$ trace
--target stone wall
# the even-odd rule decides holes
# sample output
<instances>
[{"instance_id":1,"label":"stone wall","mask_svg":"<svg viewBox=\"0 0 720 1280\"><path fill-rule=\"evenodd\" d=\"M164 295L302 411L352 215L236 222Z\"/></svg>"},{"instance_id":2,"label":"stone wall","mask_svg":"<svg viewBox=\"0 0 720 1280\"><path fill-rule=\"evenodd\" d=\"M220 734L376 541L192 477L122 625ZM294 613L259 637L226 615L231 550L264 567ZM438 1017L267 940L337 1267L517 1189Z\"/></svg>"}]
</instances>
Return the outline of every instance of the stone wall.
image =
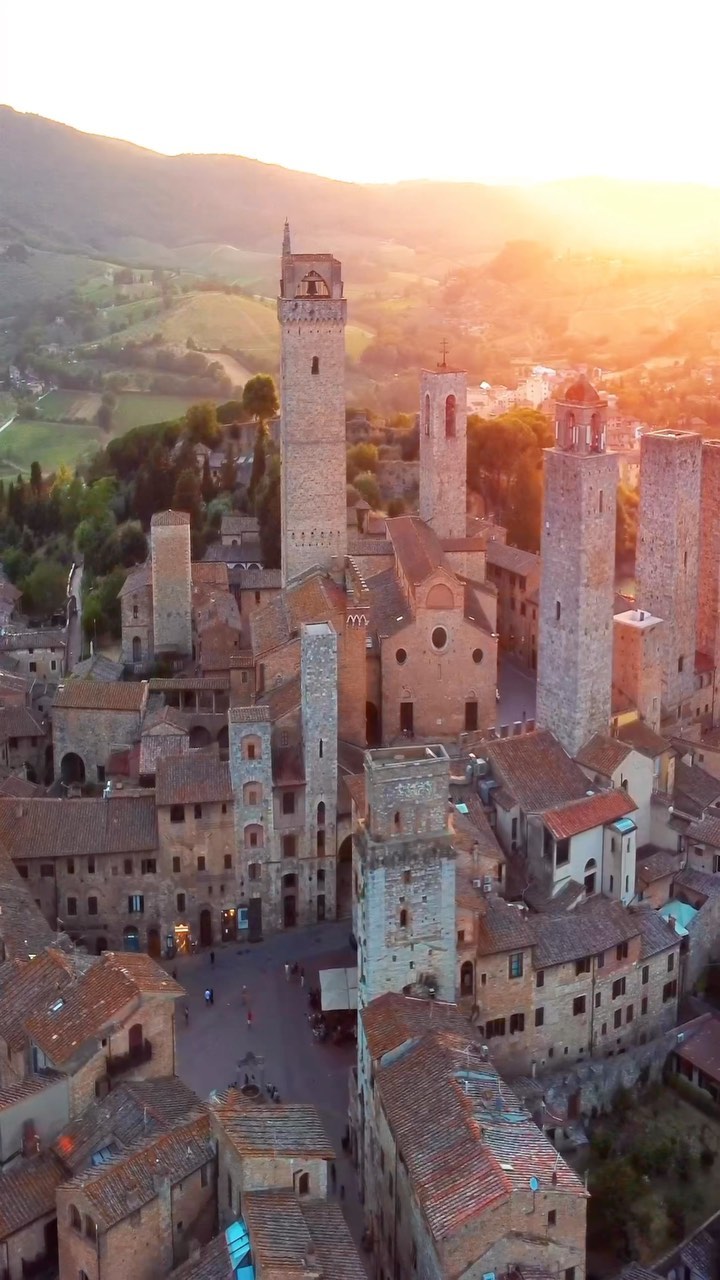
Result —
<instances>
[{"instance_id":1,"label":"stone wall","mask_svg":"<svg viewBox=\"0 0 720 1280\"><path fill-rule=\"evenodd\" d=\"M151 523L151 553L153 592L153 627L155 652L168 651L187 656L192 654L191 598L192 594L190 526L189 516L181 512L166 512L153 516Z\"/></svg>"},{"instance_id":2,"label":"stone wall","mask_svg":"<svg viewBox=\"0 0 720 1280\"><path fill-rule=\"evenodd\" d=\"M55 777L60 777L63 758L68 753L78 754L84 763L86 780L90 782L101 781L109 756L115 751L131 745L139 740L142 715L140 711L108 711L54 706L52 713L53 745Z\"/></svg>"},{"instance_id":3,"label":"stone wall","mask_svg":"<svg viewBox=\"0 0 720 1280\"><path fill-rule=\"evenodd\" d=\"M702 444L701 463L701 490L698 582L697 647L699 651L710 656L716 666L720 665L720 442L704 440Z\"/></svg>"},{"instance_id":4,"label":"stone wall","mask_svg":"<svg viewBox=\"0 0 720 1280\"><path fill-rule=\"evenodd\" d=\"M419 449L420 453L419 508L421 518L432 527L439 538L466 538L467 406L467 376L465 372L439 367L434 371L423 370L421 377Z\"/></svg>"}]
</instances>

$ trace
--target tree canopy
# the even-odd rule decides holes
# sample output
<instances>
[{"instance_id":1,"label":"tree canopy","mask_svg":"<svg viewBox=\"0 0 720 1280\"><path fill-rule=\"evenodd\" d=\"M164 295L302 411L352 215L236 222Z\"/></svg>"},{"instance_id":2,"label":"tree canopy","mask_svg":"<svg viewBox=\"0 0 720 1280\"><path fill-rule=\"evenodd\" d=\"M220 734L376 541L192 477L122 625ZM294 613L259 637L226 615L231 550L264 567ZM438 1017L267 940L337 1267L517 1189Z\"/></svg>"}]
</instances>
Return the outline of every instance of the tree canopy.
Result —
<instances>
[{"instance_id":1,"label":"tree canopy","mask_svg":"<svg viewBox=\"0 0 720 1280\"><path fill-rule=\"evenodd\" d=\"M246 382L243 392L243 407L246 413L261 423L265 422L276 414L279 408L279 403L273 378L267 374L257 374Z\"/></svg>"}]
</instances>

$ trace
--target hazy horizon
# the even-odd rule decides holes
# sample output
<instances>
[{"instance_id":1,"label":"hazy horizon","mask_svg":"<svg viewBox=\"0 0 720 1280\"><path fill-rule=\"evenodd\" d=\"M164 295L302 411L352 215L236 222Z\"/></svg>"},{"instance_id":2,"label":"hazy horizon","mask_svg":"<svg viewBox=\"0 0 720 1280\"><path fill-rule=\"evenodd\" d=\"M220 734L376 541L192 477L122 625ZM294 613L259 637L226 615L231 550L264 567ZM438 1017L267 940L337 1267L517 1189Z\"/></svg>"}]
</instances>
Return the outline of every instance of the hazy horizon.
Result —
<instances>
[{"instance_id":1,"label":"hazy horizon","mask_svg":"<svg viewBox=\"0 0 720 1280\"><path fill-rule=\"evenodd\" d=\"M271 0L252 14L231 0L207 0L199 15L195 5L127 0L121 23L88 0L71 0L61 9L46 0L27 0L0 13L0 98L18 111L36 114L91 134L122 140L168 155L203 154L237 155L342 181L375 184L428 180L520 186L577 178L720 185L720 156L708 142L717 113L714 97L714 51L720 31L720 13L688 0L681 19L650 2L590 4L580 13L572 0L549 0L541 11L529 0L480 5L474 0L447 0L440 15L402 0L390 5L368 0L357 22L352 8L315 0L301 11L286 0Z\"/></svg>"}]
</instances>

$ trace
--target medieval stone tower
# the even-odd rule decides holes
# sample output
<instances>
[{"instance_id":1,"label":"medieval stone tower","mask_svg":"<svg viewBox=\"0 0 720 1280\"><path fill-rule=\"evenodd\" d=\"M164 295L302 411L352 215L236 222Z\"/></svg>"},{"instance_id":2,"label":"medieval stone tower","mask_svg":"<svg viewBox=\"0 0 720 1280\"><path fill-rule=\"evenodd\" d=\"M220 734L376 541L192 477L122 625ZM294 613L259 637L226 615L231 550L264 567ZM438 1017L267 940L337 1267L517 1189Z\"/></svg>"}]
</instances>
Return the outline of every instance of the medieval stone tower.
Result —
<instances>
[{"instance_id":1,"label":"medieval stone tower","mask_svg":"<svg viewBox=\"0 0 720 1280\"><path fill-rule=\"evenodd\" d=\"M640 468L640 498L636 563L637 605L663 619L665 624L661 634L662 709L673 714L694 691L698 584L699 524L702 440L696 433L671 431L646 432L641 439Z\"/></svg>"},{"instance_id":2,"label":"medieval stone tower","mask_svg":"<svg viewBox=\"0 0 720 1280\"><path fill-rule=\"evenodd\" d=\"M355 835L355 863L357 875L358 1002L359 1009L384 992L399 992L416 985L448 1002L455 999L455 855L448 832L449 757L441 745L370 750L365 753L366 816Z\"/></svg>"},{"instance_id":3,"label":"medieval stone tower","mask_svg":"<svg viewBox=\"0 0 720 1280\"><path fill-rule=\"evenodd\" d=\"M613 647L612 622L614 585L617 464L615 456L607 453L605 440L607 405L584 377L580 377L556 403L556 444L545 452L543 525L542 529L537 702L537 724L552 731L573 757L588 738L597 732L608 732L611 710L612 655Z\"/></svg>"},{"instance_id":4,"label":"medieval stone tower","mask_svg":"<svg viewBox=\"0 0 720 1280\"><path fill-rule=\"evenodd\" d=\"M654 731L659 731L661 719L662 663L662 636L665 626L663 621L644 610L633 609L614 615L613 685L618 695L636 708L640 717Z\"/></svg>"},{"instance_id":5,"label":"medieval stone tower","mask_svg":"<svg viewBox=\"0 0 720 1280\"><path fill-rule=\"evenodd\" d=\"M307 858L303 870L308 879L306 890L307 901L315 909L306 912L310 920L335 917L336 865L336 821L338 776L337 753L338 723L338 637L329 623L303 624L301 631L301 703L305 785L305 817L307 836Z\"/></svg>"},{"instance_id":6,"label":"medieval stone tower","mask_svg":"<svg viewBox=\"0 0 720 1280\"><path fill-rule=\"evenodd\" d=\"M191 564L190 516L184 512L166 511L152 515L151 526L151 561L152 573L154 650L156 654L171 652L184 656L192 656Z\"/></svg>"},{"instance_id":7,"label":"medieval stone tower","mask_svg":"<svg viewBox=\"0 0 720 1280\"><path fill-rule=\"evenodd\" d=\"M704 440L702 445L699 568L698 586L697 649L711 658L716 668L720 666L720 442Z\"/></svg>"},{"instance_id":8,"label":"medieval stone tower","mask_svg":"<svg viewBox=\"0 0 720 1280\"><path fill-rule=\"evenodd\" d=\"M420 477L419 512L422 519L431 526L440 539L466 537L466 499L467 375L463 371L452 369L443 362L434 370L423 370L421 378L420 430Z\"/></svg>"},{"instance_id":9,"label":"medieval stone tower","mask_svg":"<svg viewBox=\"0 0 720 1280\"><path fill-rule=\"evenodd\" d=\"M284 585L312 567L342 566L347 549L345 432L344 343L347 303L343 296L341 265L331 254L291 254L289 232L286 223L278 312L281 330L282 573Z\"/></svg>"}]
</instances>

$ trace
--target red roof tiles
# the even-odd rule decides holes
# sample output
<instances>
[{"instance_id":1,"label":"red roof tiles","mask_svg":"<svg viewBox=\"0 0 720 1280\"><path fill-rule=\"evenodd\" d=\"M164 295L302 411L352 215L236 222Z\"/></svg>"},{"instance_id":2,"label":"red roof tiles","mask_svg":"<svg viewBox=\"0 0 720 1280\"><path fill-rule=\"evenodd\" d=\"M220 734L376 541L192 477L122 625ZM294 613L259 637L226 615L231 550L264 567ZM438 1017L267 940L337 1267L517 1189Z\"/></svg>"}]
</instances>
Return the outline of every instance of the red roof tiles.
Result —
<instances>
[{"instance_id":1,"label":"red roof tiles","mask_svg":"<svg viewBox=\"0 0 720 1280\"><path fill-rule=\"evenodd\" d=\"M637 805L623 789L613 789L577 800L555 809L545 811L542 816L543 823L556 840L569 838L599 826L607 825L637 810Z\"/></svg>"},{"instance_id":2,"label":"red roof tiles","mask_svg":"<svg viewBox=\"0 0 720 1280\"><path fill-rule=\"evenodd\" d=\"M148 686L146 682L139 683L125 682L110 683L91 680L71 679L59 686L53 704L53 709L73 709L126 712L141 712L147 700Z\"/></svg>"}]
</instances>

